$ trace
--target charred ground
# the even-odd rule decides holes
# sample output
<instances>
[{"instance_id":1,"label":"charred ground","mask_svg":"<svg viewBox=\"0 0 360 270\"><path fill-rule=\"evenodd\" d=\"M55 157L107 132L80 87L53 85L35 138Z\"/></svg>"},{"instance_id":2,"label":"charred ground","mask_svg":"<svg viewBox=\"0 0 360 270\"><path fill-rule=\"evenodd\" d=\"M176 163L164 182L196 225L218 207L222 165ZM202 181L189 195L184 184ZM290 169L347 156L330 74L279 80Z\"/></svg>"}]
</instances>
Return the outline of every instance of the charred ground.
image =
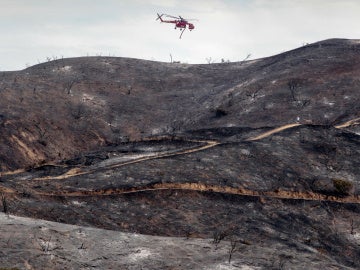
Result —
<instances>
[{"instance_id":1,"label":"charred ground","mask_svg":"<svg viewBox=\"0 0 360 270\"><path fill-rule=\"evenodd\" d=\"M0 151L1 169L0 189L6 198L9 213L85 226L154 235L213 239L215 243L227 240L242 246L241 251L232 256L233 262L244 263L244 254L248 254L247 267L277 268L282 264L292 268L347 267L355 269L360 267L360 225L359 210L360 141L358 124L360 120L360 41L332 39L312 44L272 57L245 62L199 65L164 63L123 58L95 57L63 59L31 67L22 71L1 73ZM268 261L255 261L265 253L274 246L274 256ZM229 262L228 269L234 266Z\"/></svg>"}]
</instances>

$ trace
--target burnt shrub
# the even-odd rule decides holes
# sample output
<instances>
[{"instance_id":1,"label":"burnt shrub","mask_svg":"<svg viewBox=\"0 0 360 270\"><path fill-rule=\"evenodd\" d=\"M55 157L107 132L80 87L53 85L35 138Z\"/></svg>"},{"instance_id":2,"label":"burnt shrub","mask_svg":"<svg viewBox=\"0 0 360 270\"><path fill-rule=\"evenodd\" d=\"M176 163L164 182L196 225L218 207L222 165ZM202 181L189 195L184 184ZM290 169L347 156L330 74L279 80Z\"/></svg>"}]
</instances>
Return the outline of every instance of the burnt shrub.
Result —
<instances>
[{"instance_id":1,"label":"burnt shrub","mask_svg":"<svg viewBox=\"0 0 360 270\"><path fill-rule=\"evenodd\" d=\"M313 150L318 153L320 154L329 155L336 152L336 146L330 145L332 144L322 143L315 143L313 146Z\"/></svg>"},{"instance_id":2,"label":"burnt shrub","mask_svg":"<svg viewBox=\"0 0 360 270\"><path fill-rule=\"evenodd\" d=\"M215 116L218 118L222 117L227 115L228 113L225 109L221 108L217 108L215 111Z\"/></svg>"},{"instance_id":3,"label":"burnt shrub","mask_svg":"<svg viewBox=\"0 0 360 270\"><path fill-rule=\"evenodd\" d=\"M7 214L8 212L8 206L6 198L4 194L1 194L2 209L3 213Z\"/></svg>"},{"instance_id":4,"label":"burnt shrub","mask_svg":"<svg viewBox=\"0 0 360 270\"><path fill-rule=\"evenodd\" d=\"M332 179L333 185L337 194L337 195L342 196L346 196L350 195L351 191L353 187L353 184L350 182L346 180L340 179Z\"/></svg>"}]
</instances>

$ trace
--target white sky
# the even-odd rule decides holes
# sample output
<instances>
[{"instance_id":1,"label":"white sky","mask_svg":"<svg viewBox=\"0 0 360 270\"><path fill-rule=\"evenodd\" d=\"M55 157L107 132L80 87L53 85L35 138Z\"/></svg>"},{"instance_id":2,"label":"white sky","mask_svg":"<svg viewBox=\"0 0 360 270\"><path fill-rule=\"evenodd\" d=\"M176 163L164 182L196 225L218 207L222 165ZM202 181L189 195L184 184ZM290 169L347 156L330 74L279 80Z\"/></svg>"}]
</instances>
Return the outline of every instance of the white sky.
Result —
<instances>
[{"instance_id":1,"label":"white sky","mask_svg":"<svg viewBox=\"0 0 360 270\"><path fill-rule=\"evenodd\" d=\"M23 0L0 0L0 70L15 70L46 61L46 57L70 57L91 55L116 56L129 57L169 62L171 53L174 60L189 63L206 63L209 57L218 62L222 59L233 61L240 61L250 54L252 59L273 55L310 43L330 38L360 38L360 0L199 0ZM156 12L182 16L186 18L197 18L194 31L184 33L183 38L179 40L180 30L174 31L173 25L160 23L156 20Z\"/></svg>"}]
</instances>

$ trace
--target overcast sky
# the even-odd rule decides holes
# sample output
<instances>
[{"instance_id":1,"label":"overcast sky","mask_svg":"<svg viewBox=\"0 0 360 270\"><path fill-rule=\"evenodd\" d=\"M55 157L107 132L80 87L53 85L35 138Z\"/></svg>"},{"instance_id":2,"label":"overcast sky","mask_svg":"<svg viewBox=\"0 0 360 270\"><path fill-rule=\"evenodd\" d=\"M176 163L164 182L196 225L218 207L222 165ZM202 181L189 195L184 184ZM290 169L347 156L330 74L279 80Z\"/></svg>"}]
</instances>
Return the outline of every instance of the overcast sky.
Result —
<instances>
[{"instance_id":1,"label":"overcast sky","mask_svg":"<svg viewBox=\"0 0 360 270\"><path fill-rule=\"evenodd\" d=\"M46 61L46 57L69 57L93 55L132 57L160 61L170 61L170 53L174 60L189 63L206 63L210 56L213 61L229 60L236 61L244 59L249 53L253 59L269 56L302 46L304 44L331 38L360 38L360 0L204 0L53 0L0 0L0 70L15 70ZM162 24L156 21L156 13L164 13L187 18L197 18L194 22L196 28L191 32L186 31L179 40L180 31L169 24Z\"/></svg>"}]
</instances>

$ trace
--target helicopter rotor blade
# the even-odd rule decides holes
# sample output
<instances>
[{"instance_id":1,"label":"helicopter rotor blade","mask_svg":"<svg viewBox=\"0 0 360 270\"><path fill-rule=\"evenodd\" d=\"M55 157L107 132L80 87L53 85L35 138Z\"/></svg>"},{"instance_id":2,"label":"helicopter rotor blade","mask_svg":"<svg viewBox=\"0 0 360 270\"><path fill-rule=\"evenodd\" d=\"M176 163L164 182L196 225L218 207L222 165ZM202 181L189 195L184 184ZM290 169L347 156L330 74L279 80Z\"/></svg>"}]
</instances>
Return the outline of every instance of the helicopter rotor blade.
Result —
<instances>
[{"instance_id":1,"label":"helicopter rotor blade","mask_svg":"<svg viewBox=\"0 0 360 270\"><path fill-rule=\"evenodd\" d=\"M166 14L162 14L165 15L167 17L177 19L181 19L181 18L170 15Z\"/></svg>"},{"instance_id":2,"label":"helicopter rotor blade","mask_svg":"<svg viewBox=\"0 0 360 270\"><path fill-rule=\"evenodd\" d=\"M157 16L156 20L161 20L163 18L161 18L164 14L159 15L159 13L157 13L158 18Z\"/></svg>"}]
</instances>

